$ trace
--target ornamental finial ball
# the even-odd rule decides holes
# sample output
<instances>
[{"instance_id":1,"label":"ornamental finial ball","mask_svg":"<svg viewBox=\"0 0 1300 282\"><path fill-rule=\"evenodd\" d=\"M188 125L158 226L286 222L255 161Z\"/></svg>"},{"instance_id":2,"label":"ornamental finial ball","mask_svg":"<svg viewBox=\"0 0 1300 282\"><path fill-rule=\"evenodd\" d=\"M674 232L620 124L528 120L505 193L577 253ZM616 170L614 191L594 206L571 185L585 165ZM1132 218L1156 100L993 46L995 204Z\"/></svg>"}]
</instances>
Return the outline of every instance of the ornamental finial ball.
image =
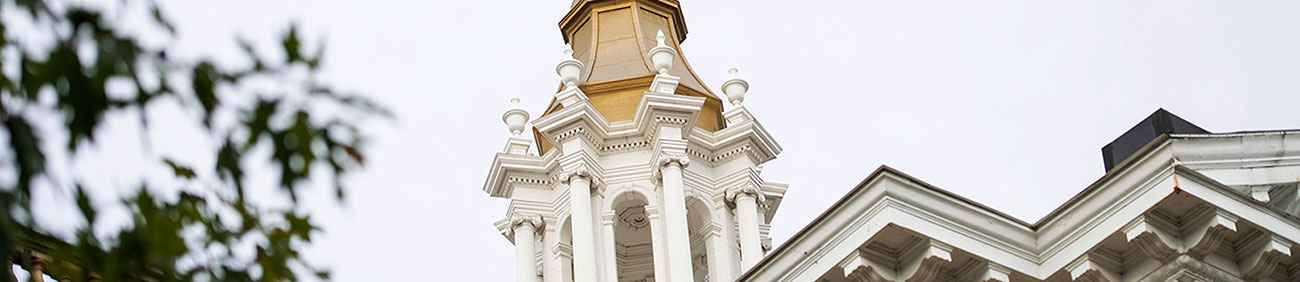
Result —
<instances>
[{"instance_id":1,"label":"ornamental finial ball","mask_svg":"<svg viewBox=\"0 0 1300 282\"><path fill-rule=\"evenodd\" d=\"M565 56L565 60L558 64L556 68L556 72L560 77L566 89L569 88L576 87L584 65L579 61L573 58L573 51L569 45L566 45L564 52Z\"/></svg>"},{"instance_id":2,"label":"ornamental finial ball","mask_svg":"<svg viewBox=\"0 0 1300 282\"><path fill-rule=\"evenodd\" d=\"M722 84L723 91L734 106L738 106L742 103L749 87L748 83L745 79L741 78L737 75L738 71L736 67L732 66L728 71L731 76L729 79Z\"/></svg>"},{"instance_id":3,"label":"ornamental finial ball","mask_svg":"<svg viewBox=\"0 0 1300 282\"><path fill-rule=\"evenodd\" d=\"M675 49L666 45L665 40L666 38L661 30L658 30L656 37L658 44L648 52L654 67L659 72L657 73L667 75L669 70L672 66L676 53Z\"/></svg>"},{"instance_id":4,"label":"ornamental finial ball","mask_svg":"<svg viewBox=\"0 0 1300 282\"><path fill-rule=\"evenodd\" d=\"M505 112L502 118L504 123L507 125L509 131L515 136L519 136L523 131L525 124L529 118L529 113L518 106L520 100L517 95L511 98L512 107Z\"/></svg>"}]
</instances>

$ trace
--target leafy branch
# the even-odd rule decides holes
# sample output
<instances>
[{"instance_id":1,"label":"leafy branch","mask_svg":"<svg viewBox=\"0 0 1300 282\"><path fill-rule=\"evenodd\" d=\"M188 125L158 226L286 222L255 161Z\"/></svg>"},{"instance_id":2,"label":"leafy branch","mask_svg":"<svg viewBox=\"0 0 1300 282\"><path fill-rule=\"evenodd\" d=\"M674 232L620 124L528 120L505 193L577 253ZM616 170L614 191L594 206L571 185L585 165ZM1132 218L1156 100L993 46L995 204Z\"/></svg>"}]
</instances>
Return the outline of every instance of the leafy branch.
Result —
<instances>
[{"instance_id":1,"label":"leafy branch","mask_svg":"<svg viewBox=\"0 0 1300 282\"><path fill-rule=\"evenodd\" d=\"M14 254L20 250L18 230L41 230L34 222L31 198L34 189L71 189L85 224L58 253L77 258L83 271L104 281L150 280L163 281L296 281L302 272L328 280L329 271L305 263L298 251L319 233L309 214L299 210L270 208L245 197L249 175L267 164L278 170L278 189L294 206L315 175L328 176L339 201L345 193L344 177L364 163L363 146L367 137L357 125L366 117L391 117L382 107L361 96L345 94L315 79L322 65L323 47L308 51L297 28L291 26L283 35L278 50L283 60L266 60L247 39L237 41L250 63L242 67L222 66L206 59L191 63L168 57L167 47L148 46L95 8L36 0L0 0L0 16L15 8L29 18L0 18L0 50L17 50L0 53L0 66L17 65L18 72L0 71L0 122L9 144L1 169L9 169L17 179L0 187L0 254ZM206 140L219 145L201 153L215 156L214 172L205 174L180 160L160 156L159 163L168 167L177 186L175 195L153 195L145 185L116 201L130 211L131 223L109 236L95 236L92 228L101 217L87 190L107 187L49 174L52 163L41 145L50 141L46 130L67 131L66 150L71 157L110 132L101 130L106 114L138 113L142 129L149 130L148 108L166 101L195 107ZM124 9L144 7L151 27L173 39L177 30L155 3L128 0L115 3ZM49 48L31 47L36 39L11 36L5 26L21 21L48 31L54 42ZM248 95L242 89L256 89L259 82L285 86ZM39 128L32 120L59 119L59 128ZM125 84L129 95L110 95L109 84ZM260 147L271 150L267 159L253 159ZM252 245L252 256L241 255L238 248ZM233 121L223 122L221 116L235 117ZM36 185L43 180L56 185Z\"/></svg>"}]
</instances>

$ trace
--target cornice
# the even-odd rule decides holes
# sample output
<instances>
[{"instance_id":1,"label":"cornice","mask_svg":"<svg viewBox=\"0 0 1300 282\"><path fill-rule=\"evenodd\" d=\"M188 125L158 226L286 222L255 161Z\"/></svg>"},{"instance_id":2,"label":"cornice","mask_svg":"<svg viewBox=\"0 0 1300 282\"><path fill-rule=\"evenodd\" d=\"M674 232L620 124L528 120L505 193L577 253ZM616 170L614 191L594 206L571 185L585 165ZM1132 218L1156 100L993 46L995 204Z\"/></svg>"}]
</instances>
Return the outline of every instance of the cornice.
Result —
<instances>
[{"instance_id":1,"label":"cornice","mask_svg":"<svg viewBox=\"0 0 1300 282\"><path fill-rule=\"evenodd\" d=\"M614 153L634 150L655 144L658 137L657 131L663 124L678 125L687 143L686 154L703 165L712 166L743 156L749 157L753 163L762 164L775 158L783 149L756 120L751 119L737 123L717 132L711 132L688 125L694 124L702 98L689 96L653 93L647 92L639 104L636 116L631 122L608 123L589 103L582 102L563 109L534 121L534 127L545 141L556 146L549 151L558 150L561 143L571 138L581 138L599 153Z\"/></svg>"},{"instance_id":2,"label":"cornice","mask_svg":"<svg viewBox=\"0 0 1300 282\"><path fill-rule=\"evenodd\" d=\"M767 207L765 217L765 223L770 224L784 197L784 193L788 190L789 184L770 182L764 182L760 185L760 189L765 196L766 201L763 205Z\"/></svg>"},{"instance_id":3,"label":"cornice","mask_svg":"<svg viewBox=\"0 0 1300 282\"><path fill-rule=\"evenodd\" d=\"M653 143L661 124L677 125L682 131L682 136L688 136L705 98L680 95L646 92L642 97L632 121L611 123L607 120L588 101L582 101L554 112L532 122L535 127L543 138L554 146L552 150L561 146L564 140L575 137L581 137L594 148L605 149L606 142L611 139L634 140L643 139L649 143ZM620 147L608 147L616 150ZM616 145L624 143L612 143Z\"/></svg>"},{"instance_id":4,"label":"cornice","mask_svg":"<svg viewBox=\"0 0 1300 282\"><path fill-rule=\"evenodd\" d=\"M510 198L515 185L524 185L545 187L553 184L553 179L548 174L554 164L558 154L552 153L540 156L504 153L496 153L492 165L483 188L485 192L494 197Z\"/></svg>"},{"instance_id":5,"label":"cornice","mask_svg":"<svg viewBox=\"0 0 1300 282\"><path fill-rule=\"evenodd\" d=\"M730 125L716 132L711 132L693 126L705 99L700 97L650 92L646 92L639 103L633 120L610 123L588 101L581 101L563 108L533 121L538 137L552 145L550 152L561 148L563 141L572 138L581 138L599 153L614 153L633 150L656 144L662 125L674 125L682 131L681 135L687 142L686 154L703 165L712 166L744 156L756 164L762 164L775 158L783 149L757 120L751 118Z\"/></svg>"},{"instance_id":6,"label":"cornice","mask_svg":"<svg viewBox=\"0 0 1300 282\"><path fill-rule=\"evenodd\" d=\"M775 158L783 149L760 123L754 118L731 124L725 129L714 132L710 132L703 130L692 130L687 137L693 145L717 152L710 157L700 156L705 161L710 164L720 163L742 155L750 157L755 164L762 164Z\"/></svg>"}]
</instances>

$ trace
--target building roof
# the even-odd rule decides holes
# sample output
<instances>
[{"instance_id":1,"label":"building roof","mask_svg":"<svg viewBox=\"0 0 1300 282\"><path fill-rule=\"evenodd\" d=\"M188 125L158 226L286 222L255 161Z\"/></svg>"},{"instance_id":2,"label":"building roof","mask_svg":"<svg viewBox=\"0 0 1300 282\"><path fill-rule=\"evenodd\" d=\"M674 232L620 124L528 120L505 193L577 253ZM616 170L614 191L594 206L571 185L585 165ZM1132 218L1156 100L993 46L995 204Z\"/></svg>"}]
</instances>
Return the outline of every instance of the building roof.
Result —
<instances>
[{"instance_id":1,"label":"building roof","mask_svg":"<svg viewBox=\"0 0 1300 282\"><path fill-rule=\"evenodd\" d=\"M1141 196L1153 205L1172 195L1183 194L1203 198L1217 205L1226 201L1260 210L1267 214L1248 218L1263 221L1281 219L1273 224L1290 229L1281 233L1291 241L1300 240L1300 219L1256 200L1231 187L1232 183L1221 183L1197 170L1209 166L1223 167L1225 162L1270 162L1268 158L1294 159L1300 156L1300 129L1230 133L1160 134L1072 198L1040 220L1031 224L927 183L883 164L842 198L743 275L741 281L769 280L772 274L759 278L760 274L791 271L790 262L808 263L825 250L801 248L802 254L796 253L794 246L803 241L825 243L843 240L848 226L877 223L871 217L899 217L895 215L871 214L879 205L890 206L904 211L922 209L915 214L936 213L934 221L944 221L948 228L960 229L963 239L984 240L983 244L1000 248L999 253L1012 254L999 262L1034 279L1045 279L1074 259L1073 255L1057 255L1070 248L1064 246L1079 238L1067 233L1081 233L1102 224L1125 225L1129 219L1119 217L1107 223L1101 215L1113 215L1120 208L1113 203L1133 201ZM884 219L888 225L909 228L905 222L915 219ZM1184 193L1190 182L1208 190L1198 190L1194 193ZM1159 191L1157 183L1171 183L1173 190ZM1263 182L1300 182L1300 179L1270 179ZM1209 200L1221 195L1230 195L1231 200ZM1235 177L1215 171L1228 180ZM781 267L774 267L778 260L783 260ZM826 259L839 260L833 254ZM1152 207L1138 207L1140 212ZM1097 230L1104 234L1113 230ZM1082 245L1092 247L1096 242ZM1183 182L1179 187L1179 176Z\"/></svg>"}]
</instances>

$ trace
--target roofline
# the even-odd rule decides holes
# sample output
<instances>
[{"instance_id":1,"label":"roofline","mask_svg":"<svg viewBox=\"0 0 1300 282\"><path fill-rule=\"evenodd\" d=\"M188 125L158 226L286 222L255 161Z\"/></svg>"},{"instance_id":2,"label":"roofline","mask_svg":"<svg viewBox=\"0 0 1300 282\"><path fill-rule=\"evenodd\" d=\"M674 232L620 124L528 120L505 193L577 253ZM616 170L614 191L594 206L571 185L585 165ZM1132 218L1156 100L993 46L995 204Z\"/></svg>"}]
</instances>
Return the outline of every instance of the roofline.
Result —
<instances>
[{"instance_id":1,"label":"roofline","mask_svg":"<svg viewBox=\"0 0 1300 282\"><path fill-rule=\"evenodd\" d=\"M1300 134L1300 128L1294 129L1263 130L1251 130L1217 133L1204 134L1192 133L1172 134L1172 137L1179 138L1198 138L1221 137L1236 137L1240 136L1263 135L1292 134Z\"/></svg>"},{"instance_id":2,"label":"roofline","mask_svg":"<svg viewBox=\"0 0 1300 282\"><path fill-rule=\"evenodd\" d=\"M1029 227L1035 230L1061 215L1066 209L1101 187L1103 183L1110 181L1122 174L1126 173L1128 168L1132 166L1140 160L1144 159L1158 147L1162 147L1167 144L1170 138L1168 133L1163 133L1155 139L1145 145L1135 153L1109 171L1101 177L1090 184L1082 190L1041 218Z\"/></svg>"},{"instance_id":3,"label":"roofline","mask_svg":"<svg viewBox=\"0 0 1300 282\"><path fill-rule=\"evenodd\" d=\"M1159 148L1167 146L1171 139L1230 137L1256 135L1300 134L1300 130L1267 130L1265 131L1247 131L1227 133L1191 134L1162 134L1124 161L1035 223L1031 224L992 208L922 181L915 177L883 164L879 167L810 223L806 225L752 267L744 272L737 280L743 280L755 275L756 270L767 266L771 261L787 252L793 243L805 236L815 227L820 225L833 213L842 209L847 201L863 191L867 184L887 173L893 174L918 185L981 210L987 211L1004 219L1035 231L1058 217L1066 210L1087 196L1092 194L1104 184L1128 172L1128 168L1145 159Z\"/></svg>"},{"instance_id":4,"label":"roofline","mask_svg":"<svg viewBox=\"0 0 1300 282\"><path fill-rule=\"evenodd\" d=\"M1221 138L1259 135L1300 134L1300 129L1289 129L1287 130L1264 130L1201 134L1174 134L1164 133L1156 138L1094 182L1062 204L1034 223L1031 228L1036 230L1045 224L1061 215L1065 210L1086 196L1090 194L1104 183L1117 177L1126 172L1126 169L1156 150L1154 148L1165 146L1170 139L1209 138Z\"/></svg>"},{"instance_id":5,"label":"roofline","mask_svg":"<svg viewBox=\"0 0 1300 282\"><path fill-rule=\"evenodd\" d=\"M793 242L809 233L813 227L818 226L837 210L841 209L846 202L855 195L859 194L862 190L867 188L867 184L886 174L892 174L942 195L948 197L1003 218L1025 227L1031 227L1030 224L992 208L933 185L919 179L887 165L882 164L851 190L838 200L829 208L779 246L739 277L738 280L752 276L755 270L767 264L776 257L788 251Z\"/></svg>"}]
</instances>

